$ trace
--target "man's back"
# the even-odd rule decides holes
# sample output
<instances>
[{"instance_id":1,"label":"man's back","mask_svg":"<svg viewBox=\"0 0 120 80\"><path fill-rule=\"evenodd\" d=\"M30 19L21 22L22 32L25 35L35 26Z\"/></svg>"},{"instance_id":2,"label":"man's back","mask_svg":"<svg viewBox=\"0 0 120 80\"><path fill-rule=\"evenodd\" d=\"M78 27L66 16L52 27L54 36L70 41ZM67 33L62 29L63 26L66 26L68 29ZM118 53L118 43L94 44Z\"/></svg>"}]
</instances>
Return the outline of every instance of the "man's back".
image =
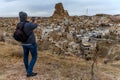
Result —
<instances>
[{"instance_id":1,"label":"man's back","mask_svg":"<svg viewBox=\"0 0 120 80\"><path fill-rule=\"evenodd\" d=\"M24 26L24 29L23 29L27 36L29 36L28 40L22 44L32 44L36 43L36 41L33 30L36 28L37 28L37 24L35 23L30 22L26 22ZM22 24L24 22L19 22L19 24Z\"/></svg>"}]
</instances>

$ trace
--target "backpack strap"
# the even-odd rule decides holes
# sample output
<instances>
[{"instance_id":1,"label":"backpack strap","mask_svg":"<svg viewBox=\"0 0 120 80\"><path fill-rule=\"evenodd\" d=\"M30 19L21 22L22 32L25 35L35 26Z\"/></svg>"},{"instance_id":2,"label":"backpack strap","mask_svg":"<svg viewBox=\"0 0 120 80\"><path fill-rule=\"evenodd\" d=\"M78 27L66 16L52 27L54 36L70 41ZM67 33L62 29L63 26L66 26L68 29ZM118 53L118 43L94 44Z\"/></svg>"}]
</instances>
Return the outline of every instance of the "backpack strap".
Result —
<instances>
[{"instance_id":1,"label":"backpack strap","mask_svg":"<svg viewBox=\"0 0 120 80\"><path fill-rule=\"evenodd\" d=\"M23 22L21 29L24 33L25 33L23 29L24 29L26 22Z\"/></svg>"},{"instance_id":2,"label":"backpack strap","mask_svg":"<svg viewBox=\"0 0 120 80\"><path fill-rule=\"evenodd\" d=\"M28 21L24 21L26 22L23 22L21 30L23 30L24 27L26 23L30 22Z\"/></svg>"}]
</instances>

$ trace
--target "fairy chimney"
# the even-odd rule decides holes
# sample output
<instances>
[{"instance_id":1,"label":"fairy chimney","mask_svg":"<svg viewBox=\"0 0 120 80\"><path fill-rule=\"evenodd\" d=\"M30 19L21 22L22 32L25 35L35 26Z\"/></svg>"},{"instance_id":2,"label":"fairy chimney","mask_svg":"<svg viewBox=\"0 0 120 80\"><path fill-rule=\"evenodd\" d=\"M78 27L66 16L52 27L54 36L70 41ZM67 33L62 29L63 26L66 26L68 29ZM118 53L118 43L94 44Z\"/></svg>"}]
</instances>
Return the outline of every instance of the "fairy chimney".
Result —
<instances>
[{"instance_id":1,"label":"fairy chimney","mask_svg":"<svg viewBox=\"0 0 120 80\"><path fill-rule=\"evenodd\" d=\"M55 10L53 15L51 16L56 18L57 17L68 17L69 15L66 9L65 11L62 3L57 3L55 6Z\"/></svg>"}]
</instances>

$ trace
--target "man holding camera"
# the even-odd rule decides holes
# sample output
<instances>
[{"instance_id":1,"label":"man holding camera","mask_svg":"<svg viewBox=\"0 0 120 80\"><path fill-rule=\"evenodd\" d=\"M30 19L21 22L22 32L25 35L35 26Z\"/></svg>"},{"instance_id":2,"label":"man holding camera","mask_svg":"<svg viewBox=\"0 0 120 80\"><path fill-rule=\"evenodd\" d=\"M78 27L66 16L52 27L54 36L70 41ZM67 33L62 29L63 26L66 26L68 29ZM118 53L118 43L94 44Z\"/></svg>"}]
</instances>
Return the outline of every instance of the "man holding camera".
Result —
<instances>
[{"instance_id":1,"label":"man holding camera","mask_svg":"<svg viewBox=\"0 0 120 80\"><path fill-rule=\"evenodd\" d=\"M24 26L23 30L27 36L29 36L27 40L28 41L22 42L22 45L24 53L24 59L23 59L27 74L27 77L36 76L37 74L38 73L34 73L33 70L34 64L36 63L37 57L37 46L35 36L33 31L36 27L37 29L38 24L36 23L35 18L32 18L32 22L27 21L27 13L23 12L19 12L19 14L20 22L17 24L24 24ZM29 58L29 51L31 53L32 59L31 59L29 64L28 56Z\"/></svg>"}]
</instances>

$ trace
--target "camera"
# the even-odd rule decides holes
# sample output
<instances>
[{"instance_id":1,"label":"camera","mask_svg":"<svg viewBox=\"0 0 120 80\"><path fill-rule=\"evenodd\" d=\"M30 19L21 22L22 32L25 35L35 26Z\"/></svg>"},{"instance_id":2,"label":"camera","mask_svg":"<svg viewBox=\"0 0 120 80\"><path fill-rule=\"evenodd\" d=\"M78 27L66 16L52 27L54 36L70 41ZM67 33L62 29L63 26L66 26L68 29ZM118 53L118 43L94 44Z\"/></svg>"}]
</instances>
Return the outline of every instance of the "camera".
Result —
<instances>
[{"instance_id":1,"label":"camera","mask_svg":"<svg viewBox=\"0 0 120 80\"><path fill-rule=\"evenodd\" d=\"M33 17L31 18L32 22L35 22L35 17Z\"/></svg>"}]
</instances>

